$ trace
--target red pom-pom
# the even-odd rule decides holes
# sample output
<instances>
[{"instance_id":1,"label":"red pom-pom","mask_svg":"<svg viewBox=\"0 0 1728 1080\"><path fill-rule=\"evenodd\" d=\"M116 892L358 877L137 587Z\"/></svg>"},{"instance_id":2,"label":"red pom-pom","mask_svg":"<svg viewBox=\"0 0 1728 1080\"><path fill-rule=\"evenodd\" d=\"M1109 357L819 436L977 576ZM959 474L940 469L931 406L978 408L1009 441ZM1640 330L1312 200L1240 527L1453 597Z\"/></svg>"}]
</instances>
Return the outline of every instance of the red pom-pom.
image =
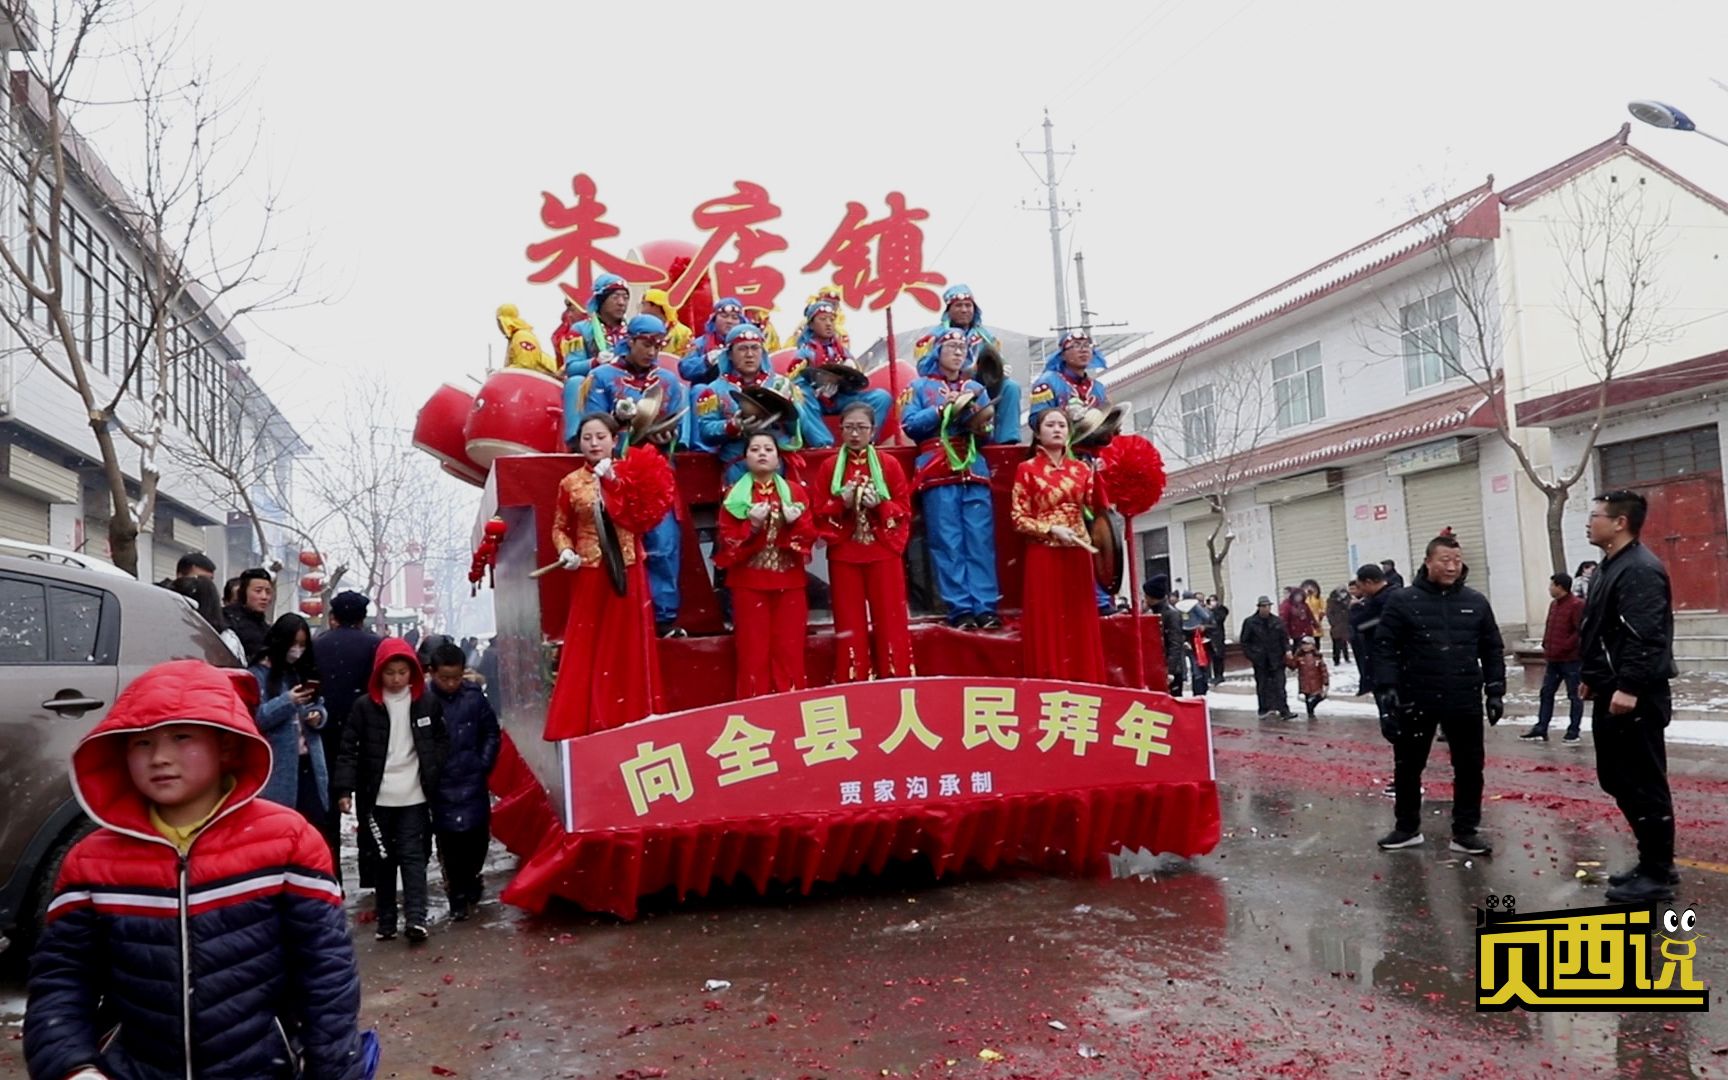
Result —
<instances>
[{"instance_id":1,"label":"red pom-pom","mask_svg":"<svg viewBox=\"0 0 1728 1080\"><path fill-rule=\"evenodd\" d=\"M1161 454L1149 440L1140 435L1118 435L1100 450L1098 457L1103 467L1101 475L1110 502L1124 517L1130 519L1152 508L1162 496L1167 482L1167 474Z\"/></svg>"},{"instance_id":2,"label":"red pom-pom","mask_svg":"<svg viewBox=\"0 0 1728 1080\"><path fill-rule=\"evenodd\" d=\"M634 447L622 458L615 462L613 472L617 482L605 487L606 506L615 523L637 534L645 533L659 523L673 504L676 494L676 481L672 468L663 455L650 447Z\"/></svg>"}]
</instances>

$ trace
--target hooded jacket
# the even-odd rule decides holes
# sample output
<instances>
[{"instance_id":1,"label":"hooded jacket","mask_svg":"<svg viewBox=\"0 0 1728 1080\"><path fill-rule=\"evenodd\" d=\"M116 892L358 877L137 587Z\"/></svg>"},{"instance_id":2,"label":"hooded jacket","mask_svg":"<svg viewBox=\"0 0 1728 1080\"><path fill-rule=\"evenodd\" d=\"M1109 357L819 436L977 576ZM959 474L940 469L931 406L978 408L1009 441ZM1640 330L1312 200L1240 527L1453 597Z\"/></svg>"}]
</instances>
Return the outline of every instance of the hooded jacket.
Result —
<instances>
[{"instance_id":1,"label":"hooded jacket","mask_svg":"<svg viewBox=\"0 0 1728 1080\"><path fill-rule=\"evenodd\" d=\"M355 702L343 734L343 744L332 785L338 796L355 795L361 815L370 813L381 786L388 757L390 736L390 717L383 699L382 670L391 660L402 659L410 665L410 728L419 762L421 788L429 799L434 799L449 744L439 701L427 694L425 674L413 647L401 638L390 637L381 642L375 656L367 693Z\"/></svg>"},{"instance_id":2,"label":"hooded jacket","mask_svg":"<svg viewBox=\"0 0 1728 1080\"><path fill-rule=\"evenodd\" d=\"M1503 640L1486 596L1466 585L1468 567L1451 587L1443 587L1429 578L1426 566L1418 569L1414 585L1391 594L1385 603L1375 635L1375 680L1378 688L1395 687L1403 702L1435 720L1446 715L1481 716L1484 698L1503 698L1506 678Z\"/></svg>"},{"instance_id":3,"label":"hooded jacket","mask_svg":"<svg viewBox=\"0 0 1728 1080\"><path fill-rule=\"evenodd\" d=\"M489 776L500 752L501 734L496 715L481 688L464 680L455 694L446 694L434 684L427 691L440 706L448 741L448 752L440 772L439 787L432 800L433 827L441 832L461 832L488 827L490 803L488 793Z\"/></svg>"},{"instance_id":4,"label":"hooded jacket","mask_svg":"<svg viewBox=\"0 0 1728 1080\"><path fill-rule=\"evenodd\" d=\"M79 802L99 827L73 847L63 864L40 943L32 959L23 1043L31 1076L61 1078L87 1065L124 1080L253 1080L278 1077L355 1078L365 1069L356 1024L360 993L358 971L328 850L322 837L294 810L257 798L270 772L271 754L242 701L253 680L245 671L223 671L192 659L157 665L135 680L72 754L72 783ZM235 737L234 787L183 855L149 822L151 805L130 779L125 752L131 735L172 722L207 725ZM303 1073L292 1068L294 1053L303 1053Z\"/></svg>"}]
</instances>

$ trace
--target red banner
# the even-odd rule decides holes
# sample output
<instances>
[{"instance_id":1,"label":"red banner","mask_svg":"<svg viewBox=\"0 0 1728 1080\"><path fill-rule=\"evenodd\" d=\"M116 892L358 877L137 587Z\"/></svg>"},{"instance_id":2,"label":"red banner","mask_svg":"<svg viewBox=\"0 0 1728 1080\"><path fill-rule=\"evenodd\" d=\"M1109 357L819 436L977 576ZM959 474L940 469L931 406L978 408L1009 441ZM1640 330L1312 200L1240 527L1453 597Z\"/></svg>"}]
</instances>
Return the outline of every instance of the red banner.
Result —
<instances>
[{"instance_id":1,"label":"red banner","mask_svg":"<svg viewBox=\"0 0 1728 1080\"><path fill-rule=\"evenodd\" d=\"M1008 795L1164 783L1190 783L1213 780L1212 749L1205 705L1150 691L1040 680L928 677L828 687L691 710L576 739L567 743L571 832L798 814L972 802Z\"/></svg>"}]
</instances>

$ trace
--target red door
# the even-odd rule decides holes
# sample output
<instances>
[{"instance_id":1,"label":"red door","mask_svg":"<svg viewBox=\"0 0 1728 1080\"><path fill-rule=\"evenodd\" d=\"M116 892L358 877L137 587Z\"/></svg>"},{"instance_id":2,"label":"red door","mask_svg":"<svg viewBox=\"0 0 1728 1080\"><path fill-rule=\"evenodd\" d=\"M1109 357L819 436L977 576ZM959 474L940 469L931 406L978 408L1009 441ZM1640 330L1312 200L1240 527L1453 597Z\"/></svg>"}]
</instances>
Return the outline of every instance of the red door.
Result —
<instances>
[{"instance_id":1,"label":"red door","mask_svg":"<svg viewBox=\"0 0 1728 1080\"><path fill-rule=\"evenodd\" d=\"M1649 511L1642 534L1643 543L1662 559L1669 572L1676 610L1709 611L1728 610L1728 515L1725 511L1723 476L1716 471L1669 479L1641 491L1649 501Z\"/></svg>"}]
</instances>

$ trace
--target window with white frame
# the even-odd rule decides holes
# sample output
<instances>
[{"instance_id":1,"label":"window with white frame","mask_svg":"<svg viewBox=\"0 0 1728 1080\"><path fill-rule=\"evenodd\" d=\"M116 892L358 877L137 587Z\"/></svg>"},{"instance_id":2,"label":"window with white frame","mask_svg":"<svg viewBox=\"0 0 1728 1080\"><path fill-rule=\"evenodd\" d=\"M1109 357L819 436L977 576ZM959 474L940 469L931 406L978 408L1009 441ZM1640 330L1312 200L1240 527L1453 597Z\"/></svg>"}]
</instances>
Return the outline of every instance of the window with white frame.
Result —
<instances>
[{"instance_id":1,"label":"window with white frame","mask_svg":"<svg viewBox=\"0 0 1728 1080\"><path fill-rule=\"evenodd\" d=\"M1213 453L1216 448L1216 418L1214 385L1209 383L1181 393L1179 401L1182 421L1184 456L1192 458Z\"/></svg>"},{"instance_id":2,"label":"window with white frame","mask_svg":"<svg viewBox=\"0 0 1728 1080\"><path fill-rule=\"evenodd\" d=\"M1325 418L1324 384L1320 345L1314 343L1272 358L1272 369L1278 429L1285 429Z\"/></svg>"},{"instance_id":3,"label":"window with white frame","mask_svg":"<svg viewBox=\"0 0 1728 1080\"><path fill-rule=\"evenodd\" d=\"M1462 375L1459 366L1459 339L1455 292L1447 290L1401 308L1401 339L1407 393Z\"/></svg>"},{"instance_id":4,"label":"window with white frame","mask_svg":"<svg viewBox=\"0 0 1728 1080\"><path fill-rule=\"evenodd\" d=\"M1133 415L1134 433L1149 437L1153 429L1156 416L1155 408L1149 406L1135 409Z\"/></svg>"}]
</instances>

